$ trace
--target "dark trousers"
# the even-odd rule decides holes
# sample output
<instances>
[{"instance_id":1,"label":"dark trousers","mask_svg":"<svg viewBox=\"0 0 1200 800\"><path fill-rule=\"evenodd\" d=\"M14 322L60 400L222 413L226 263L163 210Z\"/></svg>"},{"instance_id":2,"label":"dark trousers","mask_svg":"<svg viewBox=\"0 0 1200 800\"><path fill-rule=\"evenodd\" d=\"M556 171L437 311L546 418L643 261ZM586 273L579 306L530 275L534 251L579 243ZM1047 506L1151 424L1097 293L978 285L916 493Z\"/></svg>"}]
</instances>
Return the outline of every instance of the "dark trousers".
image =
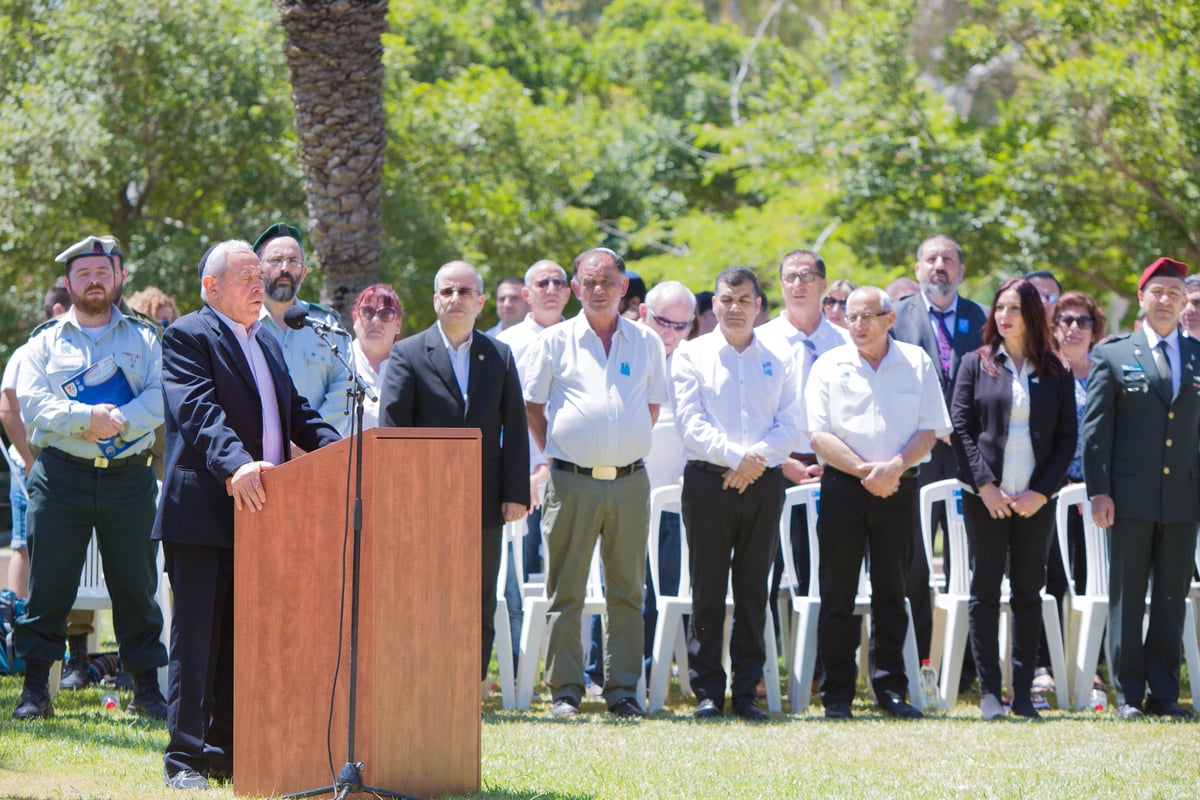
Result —
<instances>
[{"instance_id":1,"label":"dark trousers","mask_svg":"<svg viewBox=\"0 0 1200 800\"><path fill-rule=\"evenodd\" d=\"M902 654L908 623L905 602L906 573L913 553L909 524L919 492L915 478L901 478L899 491L885 499L869 493L857 478L827 466L822 477L820 514L818 518L819 568L821 603L818 625L818 638L824 672L820 685L823 703L851 702L855 695L856 668L854 654L859 642L860 623L854 612L860 569L868 549L872 589L871 608L873 622L870 655L870 678L877 697L890 690L904 698L908 686Z\"/></svg>"},{"instance_id":2,"label":"dark trousers","mask_svg":"<svg viewBox=\"0 0 1200 800\"><path fill-rule=\"evenodd\" d=\"M169 775L188 768L204 774L210 771L228 771L232 769L234 688L233 678L234 552L232 548L164 542L165 567L171 580L175 601L171 630L171 646L168 676L168 723L170 739L164 754L164 766Z\"/></svg>"},{"instance_id":3,"label":"dark trousers","mask_svg":"<svg viewBox=\"0 0 1200 800\"><path fill-rule=\"evenodd\" d=\"M690 682L698 700L710 699L723 706L727 678L722 661L727 590L731 577L734 607L730 643L733 697L755 697L757 685L762 676L765 657L764 640L770 571L777 551L779 518L784 499L785 481L779 468L769 469L741 494L732 489L722 489L723 474L691 463L685 469L681 499L682 515L690 550L689 559L693 601L688 637L688 663Z\"/></svg>"},{"instance_id":4,"label":"dark trousers","mask_svg":"<svg viewBox=\"0 0 1200 800\"><path fill-rule=\"evenodd\" d=\"M491 654L495 638L495 614L497 605L498 589L497 585L503 545L503 526L497 527L485 527L482 532L482 653L481 680L487 677Z\"/></svg>"},{"instance_id":5,"label":"dark trousers","mask_svg":"<svg viewBox=\"0 0 1200 800\"><path fill-rule=\"evenodd\" d=\"M17 652L25 660L54 661L63 658L67 633L67 618L77 594L81 571L93 530L96 535L113 612L113 620L123 669L130 674L161 667L167 663L167 653L160 640L163 624L162 615L154 596L157 588L156 543L149 539L155 511L155 477L149 466L128 466L100 469L65 461L48 451L42 451L27 478L29 501L26 520L30 561L30 589L25 614L20 618L15 637Z\"/></svg>"},{"instance_id":6,"label":"dark trousers","mask_svg":"<svg viewBox=\"0 0 1200 800\"><path fill-rule=\"evenodd\" d=\"M1110 591L1109 630L1112 661L1111 672L1118 703L1141 704L1148 688L1151 702L1171 702L1179 699L1179 679L1185 603L1193 570L1197 531L1195 523L1170 524L1117 517L1108 534L1110 561ZM1149 626L1144 638L1142 633L1147 588L1152 573L1153 577Z\"/></svg>"},{"instance_id":7,"label":"dark trousers","mask_svg":"<svg viewBox=\"0 0 1200 800\"><path fill-rule=\"evenodd\" d=\"M971 595L968 608L971 646L982 693L1001 697L1001 674L998 638L1002 578L1008 565L1011 593L1010 605L1012 620L1012 678L1014 702L1028 701L1042 629L1040 592L1045 583L1046 565L1054 528L1054 504L1047 503L1029 519L1015 515L999 519L992 518L983 502L977 495L963 491L963 510L971 568Z\"/></svg>"}]
</instances>

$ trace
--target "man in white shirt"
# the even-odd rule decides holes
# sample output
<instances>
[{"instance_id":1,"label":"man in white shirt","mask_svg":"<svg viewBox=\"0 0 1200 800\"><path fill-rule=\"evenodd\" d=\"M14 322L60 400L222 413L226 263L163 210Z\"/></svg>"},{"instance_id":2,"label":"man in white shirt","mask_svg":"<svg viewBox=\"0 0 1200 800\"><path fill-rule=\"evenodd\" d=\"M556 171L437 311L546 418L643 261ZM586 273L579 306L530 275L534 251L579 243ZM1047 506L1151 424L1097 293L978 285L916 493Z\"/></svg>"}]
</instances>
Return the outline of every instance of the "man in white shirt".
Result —
<instances>
[{"instance_id":1,"label":"man in white shirt","mask_svg":"<svg viewBox=\"0 0 1200 800\"><path fill-rule=\"evenodd\" d=\"M756 688L763 674L767 581L777 550L778 524L786 486L780 467L795 446L800 399L792 352L778 343L768 343L754 334L753 321L761 305L756 276L743 266L723 270L716 279L713 306L719 328L678 350L672 369L677 424L688 460L684 473L682 511L689 545L693 606L688 636L689 676L699 703L694 714L698 719L717 717L723 712L727 677L722 661L727 586L732 585L734 608L730 644L734 714L754 722L768 718L756 702Z\"/></svg>"},{"instance_id":2,"label":"man in white shirt","mask_svg":"<svg viewBox=\"0 0 1200 800\"><path fill-rule=\"evenodd\" d=\"M808 431L814 450L825 465L818 528L821 599L818 633L824 671L821 687L826 719L850 719L857 672L854 653L859 641L859 623L853 614L859 574L866 550L870 552L873 629L870 678L881 709L903 720L922 716L904 700L907 681L901 652L908 625L905 607L905 580L914 545L904 520L912 519L918 498L916 465L926 460L936 438L947 435L951 426L934 364L919 347L892 340L887 333L896 320L891 300L882 289L863 286L848 297L846 322L854 343L829 352L814 367L805 391Z\"/></svg>"},{"instance_id":3,"label":"man in white shirt","mask_svg":"<svg viewBox=\"0 0 1200 800\"><path fill-rule=\"evenodd\" d=\"M620 316L617 309L628 285L622 258L610 250L596 247L574 259L572 287L583 308L581 315L545 331L527 352L522 364L527 417L535 441L552 465L543 508L543 528L547 543L547 589L551 601L546 679L553 692L552 716L577 715L584 690L583 655L579 634L586 579L597 537L605 576L607 617L605 696L610 713L628 718L645 716L635 692L642 669L642 610L648 523L649 483L642 460L648 452L652 426L660 406L668 397L662 341L652 332Z\"/></svg>"}]
</instances>

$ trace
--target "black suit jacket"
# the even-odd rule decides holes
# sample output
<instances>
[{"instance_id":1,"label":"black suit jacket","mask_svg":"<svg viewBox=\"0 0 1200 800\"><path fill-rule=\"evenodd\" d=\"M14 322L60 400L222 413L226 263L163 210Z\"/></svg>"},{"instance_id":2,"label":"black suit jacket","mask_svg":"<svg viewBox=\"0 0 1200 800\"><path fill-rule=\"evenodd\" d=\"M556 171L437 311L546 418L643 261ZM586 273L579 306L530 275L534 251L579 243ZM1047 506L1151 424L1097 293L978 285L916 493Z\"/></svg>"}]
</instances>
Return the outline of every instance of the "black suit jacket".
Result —
<instances>
[{"instance_id":1,"label":"black suit jacket","mask_svg":"<svg viewBox=\"0 0 1200 800\"><path fill-rule=\"evenodd\" d=\"M983 370L980 354L977 350L963 357L956 380L950 409L958 461L958 478L976 489L988 483L1000 484L1012 404L1012 374L1003 367L994 378ZM1030 407L1029 428L1036 463L1028 487L1050 498L1062 485L1074 454L1078 427L1074 394L1074 379L1067 369L1048 369L1049 375L1029 377Z\"/></svg>"},{"instance_id":2,"label":"black suit jacket","mask_svg":"<svg viewBox=\"0 0 1200 800\"><path fill-rule=\"evenodd\" d=\"M1144 332L1139 331L1100 343L1093 350L1083 422L1085 480L1090 498L1101 494L1113 497L1116 517L1167 523L1196 523L1200 490L1200 456L1196 444L1200 431L1200 342L1180 336L1181 374L1180 388L1173 398L1160 391L1157 384L1158 371Z\"/></svg>"},{"instance_id":3,"label":"black suit jacket","mask_svg":"<svg viewBox=\"0 0 1200 800\"><path fill-rule=\"evenodd\" d=\"M166 329L163 340L163 384L165 399L166 463L161 497L151 538L182 543L232 548L234 532L234 501L226 492L225 482L242 464L263 459L262 406L251 367L233 333L209 306L184 316ZM309 451L339 440L339 433L321 418L293 386L279 346L272 336L259 329L256 338L262 348L272 376L281 419L285 458L290 458L290 441Z\"/></svg>"},{"instance_id":4,"label":"black suit jacket","mask_svg":"<svg viewBox=\"0 0 1200 800\"><path fill-rule=\"evenodd\" d=\"M476 330L472 337L466 402L462 395L439 329L435 326L395 344L387 362L380 394L380 426L479 428L482 434L482 526L486 528L503 526L501 503L510 502L529 506L529 449L524 402L517 368L509 347Z\"/></svg>"},{"instance_id":5,"label":"black suit jacket","mask_svg":"<svg viewBox=\"0 0 1200 800\"><path fill-rule=\"evenodd\" d=\"M961 296L957 300L955 329L953 333L951 362L948 379L941 372L937 341L924 300L918 293L897 302L894 307L896 318L891 333L897 340L920 346L931 359L941 382L944 398L948 408L951 402L954 382L964 355L982 346L982 332L987 316L985 309L978 304ZM957 468L954 449L939 440L935 444L928 461L919 466L919 481L921 485L956 476Z\"/></svg>"}]
</instances>

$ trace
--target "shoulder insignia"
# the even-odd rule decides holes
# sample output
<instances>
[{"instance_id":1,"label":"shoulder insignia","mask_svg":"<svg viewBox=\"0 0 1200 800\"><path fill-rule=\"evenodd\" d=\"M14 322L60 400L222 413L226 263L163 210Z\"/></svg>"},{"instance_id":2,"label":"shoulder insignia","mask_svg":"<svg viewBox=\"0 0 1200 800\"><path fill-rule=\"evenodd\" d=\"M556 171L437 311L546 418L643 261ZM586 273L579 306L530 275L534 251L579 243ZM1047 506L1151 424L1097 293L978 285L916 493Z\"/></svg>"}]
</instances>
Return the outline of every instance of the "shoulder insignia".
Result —
<instances>
[{"instance_id":1,"label":"shoulder insignia","mask_svg":"<svg viewBox=\"0 0 1200 800\"><path fill-rule=\"evenodd\" d=\"M45 321L36 326L30 333L28 338L31 339L35 336L61 323L63 317L55 317Z\"/></svg>"}]
</instances>

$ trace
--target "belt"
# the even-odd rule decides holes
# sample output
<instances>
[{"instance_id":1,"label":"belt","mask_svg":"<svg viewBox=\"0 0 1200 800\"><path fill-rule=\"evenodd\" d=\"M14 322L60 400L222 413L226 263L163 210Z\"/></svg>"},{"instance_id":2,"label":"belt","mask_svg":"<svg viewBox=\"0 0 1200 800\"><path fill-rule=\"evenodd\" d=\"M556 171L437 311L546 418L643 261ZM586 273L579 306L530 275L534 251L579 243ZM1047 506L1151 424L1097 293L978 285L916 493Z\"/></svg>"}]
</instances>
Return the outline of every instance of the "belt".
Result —
<instances>
[{"instance_id":1,"label":"belt","mask_svg":"<svg viewBox=\"0 0 1200 800\"><path fill-rule=\"evenodd\" d=\"M812 466L818 463L815 453L799 453L795 452L790 454L791 458L806 466Z\"/></svg>"},{"instance_id":2,"label":"belt","mask_svg":"<svg viewBox=\"0 0 1200 800\"><path fill-rule=\"evenodd\" d=\"M900 478L914 478L918 476L919 468L917 467L910 467L901 474Z\"/></svg>"},{"instance_id":3,"label":"belt","mask_svg":"<svg viewBox=\"0 0 1200 800\"><path fill-rule=\"evenodd\" d=\"M729 468L709 462L701 460L688 460L687 465L693 467L701 469L713 473L722 475L729 470Z\"/></svg>"},{"instance_id":4,"label":"belt","mask_svg":"<svg viewBox=\"0 0 1200 800\"><path fill-rule=\"evenodd\" d=\"M617 467L610 466L584 467L570 462L555 458L550 461L553 468L559 470L566 471L591 477L598 480L611 480L633 474L645 468L641 459L625 466Z\"/></svg>"},{"instance_id":5,"label":"belt","mask_svg":"<svg viewBox=\"0 0 1200 800\"><path fill-rule=\"evenodd\" d=\"M138 454L120 458L110 459L102 456L91 459L70 454L57 448L47 447L42 451L55 458L65 462L90 468L105 469L134 466L150 466L153 457L150 452L139 452Z\"/></svg>"}]
</instances>

